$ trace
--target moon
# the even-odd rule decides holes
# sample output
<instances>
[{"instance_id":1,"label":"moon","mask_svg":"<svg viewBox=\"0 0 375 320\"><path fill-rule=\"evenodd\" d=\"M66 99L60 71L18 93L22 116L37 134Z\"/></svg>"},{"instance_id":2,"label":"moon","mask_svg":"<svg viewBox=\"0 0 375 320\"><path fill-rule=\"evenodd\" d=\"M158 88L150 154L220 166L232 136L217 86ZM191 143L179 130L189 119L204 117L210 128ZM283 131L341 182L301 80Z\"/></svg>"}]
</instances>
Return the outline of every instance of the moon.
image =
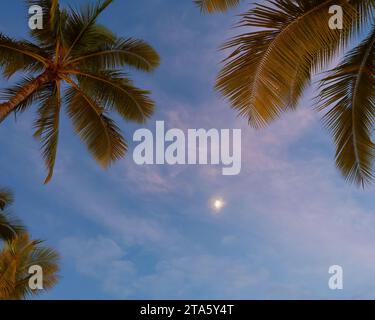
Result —
<instances>
[{"instance_id":1,"label":"moon","mask_svg":"<svg viewBox=\"0 0 375 320\"><path fill-rule=\"evenodd\" d=\"M211 199L210 204L212 210L216 213L218 213L222 211L226 204L223 198L219 197L215 197Z\"/></svg>"}]
</instances>

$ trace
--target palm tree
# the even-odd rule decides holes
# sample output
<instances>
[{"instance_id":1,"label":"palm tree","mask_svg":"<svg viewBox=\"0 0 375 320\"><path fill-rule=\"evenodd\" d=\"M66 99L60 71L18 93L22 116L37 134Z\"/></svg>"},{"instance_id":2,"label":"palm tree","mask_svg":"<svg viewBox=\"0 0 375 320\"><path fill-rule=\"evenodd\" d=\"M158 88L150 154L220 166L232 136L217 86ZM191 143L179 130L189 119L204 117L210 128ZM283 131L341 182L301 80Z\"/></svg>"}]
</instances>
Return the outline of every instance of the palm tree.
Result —
<instances>
[{"instance_id":1,"label":"palm tree","mask_svg":"<svg viewBox=\"0 0 375 320\"><path fill-rule=\"evenodd\" d=\"M52 249L39 245L43 242L36 240L30 240L27 233L23 233L10 241L6 242L5 246L0 252L0 300L18 300L25 299L31 295L35 295L51 288L57 283L58 279L57 273L59 269L58 265L59 257L57 253ZM29 284L30 277L33 275L28 272L31 266L40 266L43 272L43 290L32 290Z\"/></svg>"},{"instance_id":2,"label":"palm tree","mask_svg":"<svg viewBox=\"0 0 375 320\"><path fill-rule=\"evenodd\" d=\"M336 165L348 181L364 186L374 180L375 147L372 134L374 129L375 109L375 20L374 16L375 0L265 0L263 4L258 4L243 14L239 26L246 30L229 41L222 47L232 51L225 61L225 65L218 76L216 87L231 103L232 107L248 120L250 125L256 128L263 127L279 117L285 111L295 109L298 105L301 95L310 84L313 75L324 69L344 49L355 40L362 40L359 45L347 53L343 60L336 68L329 70L321 82L317 105L317 109L326 111L323 121L333 135L336 147ZM203 12L224 11L241 3L241 0L195 0ZM343 30L334 30L329 27L329 19L333 17L329 12L329 8L334 5L340 5L344 13ZM369 33L365 38L361 36L365 32Z\"/></svg>"},{"instance_id":3,"label":"palm tree","mask_svg":"<svg viewBox=\"0 0 375 320\"><path fill-rule=\"evenodd\" d=\"M12 193L8 190L4 189L0 189L0 239L6 241L14 239L19 233L24 231L25 229L20 222L16 219L9 217L11 216L4 211L13 203L13 197Z\"/></svg>"},{"instance_id":4,"label":"palm tree","mask_svg":"<svg viewBox=\"0 0 375 320\"><path fill-rule=\"evenodd\" d=\"M59 269L58 265L59 257L58 253L52 249L41 245L43 241L37 240L30 240L29 236L25 228L18 220L9 218L9 214L5 214L3 210L7 209L14 201L13 193L6 189L0 189L0 208L2 211L0 214L0 239L4 241L0 251L0 300L24 299L31 295L35 295L43 291L33 290L29 285L29 281L32 274L29 273L29 268L33 266L38 266L42 268L43 274L43 289L47 290L56 284L58 278L57 273Z\"/></svg>"},{"instance_id":5,"label":"palm tree","mask_svg":"<svg viewBox=\"0 0 375 320\"><path fill-rule=\"evenodd\" d=\"M57 149L61 106L65 103L67 113L73 123L76 132L86 144L90 152L99 163L106 168L114 161L123 157L127 150L127 145L118 127L108 114L116 111L123 119L143 123L153 114L154 103L149 96L150 92L137 88L127 74L121 70L126 66L149 72L153 71L159 64L159 57L155 50L144 41L130 38L125 39L117 37L107 28L97 23L98 17L114 0L99 1L94 5L88 5L80 10L60 8L58 0L27 0L29 5L38 5L43 8L44 28L30 31L34 42L13 39L0 33L0 63L4 77L9 78L17 72L25 72L25 76L19 83L5 91L2 98L7 101L0 105L0 122L12 112L19 113L35 103L39 104L35 126L35 137L41 140L42 152L48 172L45 184L52 178Z\"/></svg>"}]
</instances>

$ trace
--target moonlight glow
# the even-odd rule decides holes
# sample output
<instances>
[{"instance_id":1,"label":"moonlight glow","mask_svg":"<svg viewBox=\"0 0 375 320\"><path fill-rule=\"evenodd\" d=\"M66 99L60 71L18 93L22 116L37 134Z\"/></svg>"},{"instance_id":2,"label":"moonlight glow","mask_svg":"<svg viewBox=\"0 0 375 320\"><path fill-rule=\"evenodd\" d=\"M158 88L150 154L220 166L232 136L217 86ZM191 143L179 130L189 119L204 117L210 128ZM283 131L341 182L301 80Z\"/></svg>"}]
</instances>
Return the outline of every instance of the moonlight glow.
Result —
<instances>
[{"instance_id":1,"label":"moonlight glow","mask_svg":"<svg viewBox=\"0 0 375 320\"><path fill-rule=\"evenodd\" d=\"M216 198L212 198L210 202L211 204L211 208L214 212L219 213L225 206L225 202L222 198L214 197Z\"/></svg>"}]
</instances>

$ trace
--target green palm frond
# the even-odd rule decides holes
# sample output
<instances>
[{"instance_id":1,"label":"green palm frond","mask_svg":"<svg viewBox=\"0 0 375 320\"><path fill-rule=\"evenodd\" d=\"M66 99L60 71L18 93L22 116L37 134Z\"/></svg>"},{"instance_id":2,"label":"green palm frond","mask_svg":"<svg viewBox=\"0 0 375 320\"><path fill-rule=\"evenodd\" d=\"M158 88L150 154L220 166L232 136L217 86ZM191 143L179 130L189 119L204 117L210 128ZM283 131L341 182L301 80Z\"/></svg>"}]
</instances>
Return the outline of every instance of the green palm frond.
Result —
<instances>
[{"instance_id":1,"label":"green palm frond","mask_svg":"<svg viewBox=\"0 0 375 320\"><path fill-rule=\"evenodd\" d=\"M129 38L124 40L120 38L113 43L104 44L100 49L92 52L88 52L68 62L68 65L76 66L80 69L89 69L96 68L100 70L110 69L127 66L135 67L137 69L148 71L152 71L160 64L160 58L156 51L148 44L141 40Z\"/></svg>"},{"instance_id":2,"label":"green palm frond","mask_svg":"<svg viewBox=\"0 0 375 320\"><path fill-rule=\"evenodd\" d=\"M27 41L17 41L6 36L0 33L0 67L2 71L4 77L9 78L18 71L34 72L43 70L43 69L47 63L46 53L38 47Z\"/></svg>"},{"instance_id":3,"label":"green palm frond","mask_svg":"<svg viewBox=\"0 0 375 320\"><path fill-rule=\"evenodd\" d=\"M299 100L302 95L311 83L311 70L308 63L307 65L296 66L295 70L295 74L293 76L291 80L290 86L289 97L287 100L286 109L288 108L294 111L298 107Z\"/></svg>"},{"instance_id":4,"label":"green palm frond","mask_svg":"<svg viewBox=\"0 0 375 320\"><path fill-rule=\"evenodd\" d=\"M231 101L233 108L237 109L241 115L247 118L253 127L261 127L278 118L280 114L288 108L291 102L296 105L302 91L310 80L311 72L319 69L332 59L340 46L345 40L342 35L348 36L350 28L358 18L354 8L344 0L340 1L302 1L276 0L267 2L268 5L259 5L244 14L240 26L246 28L257 28L257 30L236 37L225 45L225 49L234 48L233 52L226 60L226 64L219 75L216 87L221 93ZM333 4L341 4L346 12L344 24L347 29L342 31L330 29L328 23L330 17L328 7ZM301 72L296 72L296 67L304 66ZM299 90L291 89L294 84Z\"/></svg>"},{"instance_id":5,"label":"green palm frond","mask_svg":"<svg viewBox=\"0 0 375 320\"><path fill-rule=\"evenodd\" d=\"M98 17L114 0L105 0L103 1L98 1L95 5L90 4L78 11L72 9L66 22L65 33L64 38L66 42L67 49L66 56L69 56L72 52L72 56L75 56L83 50L87 52L87 48L95 48L96 45L105 42L115 42L115 37L111 31L104 27L95 23Z\"/></svg>"},{"instance_id":6,"label":"green palm frond","mask_svg":"<svg viewBox=\"0 0 375 320\"><path fill-rule=\"evenodd\" d=\"M68 82L73 86L67 90L66 94L67 108L69 117L71 118L76 131L83 141L87 145L88 149L97 161L106 169L111 163L123 157L127 150L127 145L121 134L120 130L110 118L105 113L104 108L98 105L98 103L89 96L76 84L72 81L67 79Z\"/></svg>"},{"instance_id":7,"label":"green palm frond","mask_svg":"<svg viewBox=\"0 0 375 320\"><path fill-rule=\"evenodd\" d=\"M80 85L85 92L103 105L107 111L116 111L126 120L132 120L143 124L147 119L151 117L154 111L154 103L148 96L150 92L148 91L139 89L134 86L131 80L127 78L124 74L114 71L104 71L96 73L80 72L71 71L71 73L79 76Z\"/></svg>"},{"instance_id":8,"label":"green palm frond","mask_svg":"<svg viewBox=\"0 0 375 320\"><path fill-rule=\"evenodd\" d=\"M41 47L48 48L54 47L58 38L59 33L60 29L60 18L62 17L59 6L58 0L26 0L28 7L35 5L40 6L43 10L43 28L30 31L31 35L38 43Z\"/></svg>"},{"instance_id":9,"label":"green palm frond","mask_svg":"<svg viewBox=\"0 0 375 320\"><path fill-rule=\"evenodd\" d=\"M52 179L56 159L58 140L60 118L61 98L61 93L60 81L56 81L52 92L44 101L44 102L38 111L38 117L34 125L36 131L33 136L41 140L42 146L42 153L48 172L48 174L45 180L45 185Z\"/></svg>"},{"instance_id":10,"label":"green palm frond","mask_svg":"<svg viewBox=\"0 0 375 320\"><path fill-rule=\"evenodd\" d=\"M365 185L373 181L374 177L373 171L374 169L375 145L371 139L375 117L375 78L374 74L375 66L375 25L370 36L348 54L340 65L331 71L327 77L323 80L319 109L322 110L330 108L323 120L330 130L335 140L336 146L336 162L338 167L346 178L350 181L361 185Z\"/></svg>"},{"instance_id":11,"label":"green palm frond","mask_svg":"<svg viewBox=\"0 0 375 320\"><path fill-rule=\"evenodd\" d=\"M242 0L196 0L194 1L198 6L202 12L206 12L211 13L217 11L225 11L232 7L236 6L241 3Z\"/></svg>"},{"instance_id":12,"label":"green palm frond","mask_svg":"<svg viewBox=\"0 0 375 320\"><path fill-rule=\"evenodd\" d=\"M108 29L101 25L95 24L89 27L81 39L69 52L69 53L66 57L65 63L66 61L67 63L69 55L72 59L78 58L90 52L99 51L102 47L106 46L108 47L114 45L116 41L116 36ZM66 27L65 38L64 36L66 42L65 46L69 47L71 42L70 39L70 30ZM73 31L73 37L76 37L76 35ZM76 31L73 25L74 30Z\"/></svg>"}]
</instances>

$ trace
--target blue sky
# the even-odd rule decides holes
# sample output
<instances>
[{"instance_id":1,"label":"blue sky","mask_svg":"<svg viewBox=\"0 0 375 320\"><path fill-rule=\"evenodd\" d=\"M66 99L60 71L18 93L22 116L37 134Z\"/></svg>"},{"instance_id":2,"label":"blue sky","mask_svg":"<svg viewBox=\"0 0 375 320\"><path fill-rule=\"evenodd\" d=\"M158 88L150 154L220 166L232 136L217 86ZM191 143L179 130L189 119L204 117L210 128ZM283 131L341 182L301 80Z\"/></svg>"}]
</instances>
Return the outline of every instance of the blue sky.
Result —
<instances>
[{"instance_id":1,"label":"blue sky","mask_svg":"<svg viewBox=\"0 0 375 320\"><path fill-rule=\"evenodd\" d=\"M347 185L335 168L333 143L320 122L320 116L312 110L314 90L307 92L296 112L288 114L267 129L254 132L212 88L223 54L216 49L234 32L229 29L237 19L234 15L250 5L246 4L225 15L203 16L190 0L116 0L102 16L100 21L120 35L144 39L153 45L163 58L160 68L152 74L131 73L138 86L152 90L158 111L146 126L154 131L155 120L164 120L168 128L241 128L243 132L243 167L240 176L222 177L220 166L136 166L131 157L133 133L140 125L121 122L121 127L130 144L129 156L106 171L97 166L73 132L70 122L64 118L54 179L47 187L42 184L46 174L36 141L32 137L32 125L35 108L17 118L16 123L12 117L0 125L0 180L2 185L13 189L16 194L15 212L28 225L33 236L44 239L62 253L61 282L52 290L41 297L47 299L216 299L375 298L375 244L374 186L363 191ZM27 37L26 10L22 1L5 0L0 15L0 30L13 37ZM328 267L339 263L344 269L344 291L328 290ZM226 206L219 214L213 214L208 201L217 196L225 198ZM64 0L62 4L74 4L87 2ZM9 84L1 80L1 88Z\"/></svg>"}]
</instances>

